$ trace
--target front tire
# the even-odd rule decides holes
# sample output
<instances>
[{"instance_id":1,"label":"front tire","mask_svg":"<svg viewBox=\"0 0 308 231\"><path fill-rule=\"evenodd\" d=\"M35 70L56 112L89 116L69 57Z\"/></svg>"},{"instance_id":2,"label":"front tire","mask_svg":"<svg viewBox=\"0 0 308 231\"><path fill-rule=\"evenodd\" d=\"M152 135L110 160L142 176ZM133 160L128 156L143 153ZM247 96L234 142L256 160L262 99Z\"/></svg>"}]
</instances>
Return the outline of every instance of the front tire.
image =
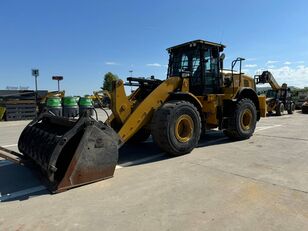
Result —
<instances>
[{"instance_id":1,"label":"front tire","mask_svg":"<svg viewBox=\"0 0 308 231\"><path fill-rule=\"evenodd\" d=\"M173 156L177 156L185 154L191 152L197 145L200 137L201 131L201 119L198 111L196 107L192 104L186 101L171 101L166 103L160 108L155 112L152 121L152 127L151 129L154 142L164 151Z\"/></svg>"},{"instance_id":2,"label":"front tire","mask_svg":"<svg viewBox=\"0 0 308 231\"><path fill-rule=\"evenodd\" d=\"M276 110L276 114L277 116L281 116L284 112L285 108L284 110L284 107L283 103L279 103L277 106Z\"/></svg>"},{"instance_id":3,"label":"front tire","mask_svg":"<svg viewBox=\"0 0 308 231\"><path fill-rule=\"evenodd\" d=\"M233 116L230 118L229 123L229 128L225 130L224 129L224 134L228 136L230 139L235 140L242 140L250 138L253 135L256 125L257 114L255 105L254 104L250 99L245 98L237 102L235 111Z\"/></svg>"}]
</instances>

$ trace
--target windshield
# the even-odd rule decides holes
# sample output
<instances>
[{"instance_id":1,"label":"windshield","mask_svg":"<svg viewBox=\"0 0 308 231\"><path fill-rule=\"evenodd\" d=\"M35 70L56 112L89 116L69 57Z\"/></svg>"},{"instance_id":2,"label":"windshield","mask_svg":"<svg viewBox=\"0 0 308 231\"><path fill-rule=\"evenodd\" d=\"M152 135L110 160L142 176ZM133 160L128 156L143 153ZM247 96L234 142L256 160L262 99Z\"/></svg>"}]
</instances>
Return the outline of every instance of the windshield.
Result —
<instances>
[{"instance_id":1,"label":"windshield","mask_svg":"<svg viewBox=\"0 0 308 231\"><path fill-rule=\"evenodd\" d=\"M180 76L181 73L186 72L192 75L194 75L198 70L198 68L200 72L200 53L196 48L195 50L191 50L175 52L171 54L170 53L169 67L169 71L168 76Z\"/></svg>"}]
</instances>

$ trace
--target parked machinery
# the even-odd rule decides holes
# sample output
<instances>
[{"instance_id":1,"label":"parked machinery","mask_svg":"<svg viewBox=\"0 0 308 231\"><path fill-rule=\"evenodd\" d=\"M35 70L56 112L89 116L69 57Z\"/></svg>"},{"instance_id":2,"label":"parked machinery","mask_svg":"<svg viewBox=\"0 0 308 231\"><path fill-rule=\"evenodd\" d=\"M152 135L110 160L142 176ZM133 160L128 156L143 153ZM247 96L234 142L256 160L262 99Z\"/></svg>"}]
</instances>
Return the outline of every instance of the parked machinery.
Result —
<instances>
[{"instance_id":1,"label":"parked machinery","mask_svg":"<svg viewBox=\"0 0 308 231\"><path fill-rule=\"evenodd\" d=\"M26 127L19 138L18 146L21 153L26 157L36 163L48 180L52 191L57 192L84 184L112 177L118 160L118 150L123 144L132 139L136 142L143 142L151 133L155 143L164 151L173 156L183 155L190 152L197 146L201 133L206 130L216 128L223 130L226 135L234 140L240 140L247 139L253 135L258 120L265 115L265 97L256 95L254 80L241 72L242 58L238 58L232 62L231 73L223 73L224 45L202 40L196 40L175 46L167 49L169 56L168 74L166 80L139 78L128 78L129 82L138 87L131 95L126 97L123 80L113 81L110 106L112 113L105 122L98 121L91 117L88 113L84 113L78 120L54 116L48 113L43 113ZM237 63L240 67L240 71L235 73L234 68Z\"/></svg>"},{"instance_id":2,"label":"parked machinery","mask_svg":"<svg viewBox=\"0 0 308 231\"><path fill-rule=\"evenodd\" d=\"M302 113L307 114L308 114L308 97L306 97L306 99L304 103L302 105L301 110L302 108Z\"/></svg>"},{"instance_id":3,"label":"parked machinery","mask_svg":"<svg viewBox=\"0 0 308 231\"><path fill-rule=\"evenodd\" d=\"M303 89L304 90L298 91L296 93L294 97L293 95L293 98L295 102L295 108L297 109L301 109L303 104L304 102L305 104L305 102L308 97L308 92Z\"/></svg>"},{"instance_id":4,"label":"parked machinery","mask_svg":"<svg viewBox=\"0 0 308 231\"><path fill-rule=\"evenodd\" d=\"M295 104L291 97L291 95L290 88L288 88L286 83L282 84L282 86L279 85L271 73L271 72L267 71L263 71L261 75L255 75L255 83L258 84L262 84L269 83L272 89L267 91L266 97L267 111L270 115L271 114L275 111L276 115L281 116L286 110L289 114L293 114L293 113L295 109Z\"/></svg>"},{"instance_id":5,"label":"parked machinery","mask_svg":"<svg viewBox=\"0 0 308 231\"><path fill-rule=\"evenodd\" d=\"M90 98L93 100L94 104L95 107L108 108L110 107L111 100L111 96L110 93L106 90L101 90L99 91L93 91L93 96Z\"/></svg>"}]
</instances>

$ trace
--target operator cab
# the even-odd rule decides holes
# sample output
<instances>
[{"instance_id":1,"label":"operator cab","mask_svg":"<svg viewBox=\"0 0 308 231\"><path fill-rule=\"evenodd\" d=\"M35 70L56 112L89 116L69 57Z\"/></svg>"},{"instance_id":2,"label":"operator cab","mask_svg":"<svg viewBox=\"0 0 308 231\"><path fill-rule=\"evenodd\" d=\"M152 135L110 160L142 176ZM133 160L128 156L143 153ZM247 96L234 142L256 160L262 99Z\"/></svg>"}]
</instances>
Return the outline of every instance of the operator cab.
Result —
<instances>
[{"instance_id":1,"label":"operator cab","mask_svg":"<svg viewBox=\"0 0 308 231\"><path fill-rule=\"evenodd\" d=\"M169 53L168 77L177 76L190 78L190 90L193 94L198 95L205 95L213 93L221 93L222 89L222 78L220 70L222 70L223 60L223 55L220 55L220 51L221 53L225 47L224 45L210 42L202 40L197 40L189 42L166 49Z\"/></svg>"}]
</instances>

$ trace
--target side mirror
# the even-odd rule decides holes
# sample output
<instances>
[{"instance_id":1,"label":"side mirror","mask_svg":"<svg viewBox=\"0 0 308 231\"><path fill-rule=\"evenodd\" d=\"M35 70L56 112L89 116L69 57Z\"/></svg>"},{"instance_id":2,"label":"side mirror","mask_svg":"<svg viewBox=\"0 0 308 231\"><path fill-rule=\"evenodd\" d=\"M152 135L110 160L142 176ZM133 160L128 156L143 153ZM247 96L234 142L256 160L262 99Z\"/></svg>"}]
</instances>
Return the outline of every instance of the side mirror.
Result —
<instances>
[{"instance_id":1,"label":"side mirror","mask_svg":"<svg viewBox=\"0 0 308 231\"><path fill-rule=\"evenodd\" d=\"M225 54L223 53L222 53L219 58L219 65L221 70L223 70L223 62L225 58Z\"/></svg>"},{"instance_id":2,"label":"side mirror","mask_svg":"<svg viewBox=\"0 0 308 231\"><path fill-rule=\"evenodd\" d=\"M220 60L222 60L222 62L225 58L225 54L223 52L220 56Z\"/></svg>"}]
</instances>

